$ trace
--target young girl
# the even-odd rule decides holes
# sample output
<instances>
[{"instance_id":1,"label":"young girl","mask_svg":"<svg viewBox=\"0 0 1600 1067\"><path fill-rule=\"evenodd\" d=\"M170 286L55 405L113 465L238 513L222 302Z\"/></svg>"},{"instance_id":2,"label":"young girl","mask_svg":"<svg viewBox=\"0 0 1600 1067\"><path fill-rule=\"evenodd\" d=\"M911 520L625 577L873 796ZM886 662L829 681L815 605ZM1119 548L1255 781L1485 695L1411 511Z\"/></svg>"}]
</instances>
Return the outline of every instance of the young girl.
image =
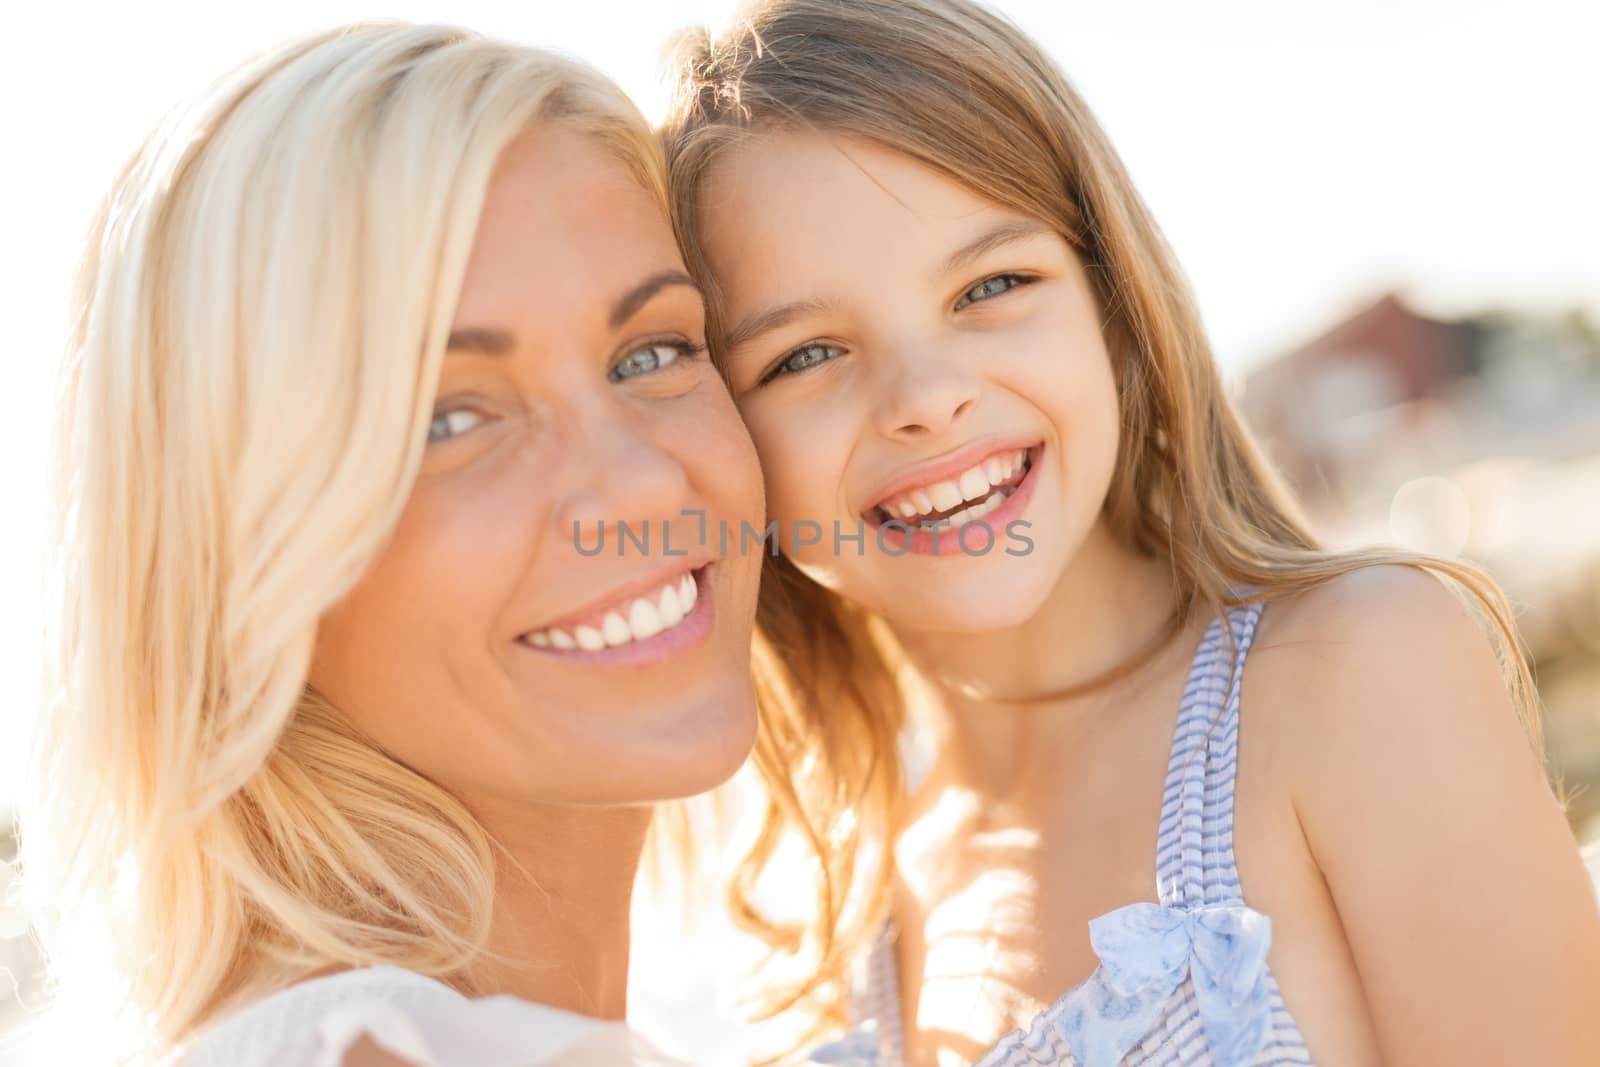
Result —
<instances>
[{"instance_id":1,"label":"young girl","mask_svg":"<svg viewBox=\"0 0 1600 1067\"><path fill-rule=\"evenodd\" d=\"M661 148L634 105L598 72L566 59L444 27L352 26L277 48L231 75L151 138L107 199L85 259L62 418L58 685L40 739L40 768L24 818L24 869L60 974L63 1018L136 1063L181 1057L191 1067L405 1063L426 1067L658 1062L625 1029L631 891L655 803L716 786L746 759L756 724L748 660L759 567L696 542L695 523L760 523L763 502L755 453L703 345L703 303L672 238ZM657 553L620 551L618 519L653 537Z\"/></svg>"},{"instance_id":2,"label":"young girl","mask_svg":"<svg viewBox=\"0 0 1600 1067\"><path fill-rule=\"evenodd\" d=\"M722 37L690 41L667 139L679 223L692 268L714 282L712 346L755 440L781 534L805 521L834 535L789 539L768 573L760 614L766 698L798 724L809 713L832 737L816 753L816 778L775 799L752 870L791 820L809 834L826 873L814 945L822 965L789 999L824 990L888 916L890 931L850 1003L866 1027L818 1059L885 1064L1389 1064L1580 1064L1600 1053L1600 913L1542 765L1532 690L1504 602L1486 577L1464 565L1389 551L1335 553L1319 547L1228 402L1178 267L1103 133L1046 55L1004 20L964 0L773 0L753 6ZM904 706L934 745L929 764L901 796L894 744ZM763 926L748 876L737 888L748 921Z\"/></svg>"}]
</instances>

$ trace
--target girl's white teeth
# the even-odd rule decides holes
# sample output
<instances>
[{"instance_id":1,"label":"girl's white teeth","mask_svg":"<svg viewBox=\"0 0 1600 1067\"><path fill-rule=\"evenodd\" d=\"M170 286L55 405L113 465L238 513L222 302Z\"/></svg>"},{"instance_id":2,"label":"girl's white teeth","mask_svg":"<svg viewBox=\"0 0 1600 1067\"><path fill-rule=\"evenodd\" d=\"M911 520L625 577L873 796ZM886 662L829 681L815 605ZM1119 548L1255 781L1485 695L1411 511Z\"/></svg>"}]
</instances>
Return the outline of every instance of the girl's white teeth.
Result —
<instances>
[{"instance_id":1,"label":"girl's white teeth","mask_svg":"<svg viewBox=\"0 0 1600 1067\"><path fill-rule=\"evenodd\" d=\"M955 482L945 481L932 486L929 492L935 508L942 511L958 506L965 499L959 487Z\"/></svg>"},{"instance_id":2,"label":"girl's white teeth","mask_svg":"<svg viewBox=\"0 0 1600 1067\"><path fill-rule=\"evenodd\" d=\"M964 523L978 520L992 512L1002 504L1010 494L1010 490L1002 489L995 491L982 502L953 515L947 520L953 527L957 527Z\"/></svg>"},{"instance_id":3,"label":"girl's white teeth","mask_svg":"<svg viewBox=\"0 0 1600 1067\"><path fill-rule=\"evenodd\" d=\"M990 487L990 481L983 467L975 467L963 473L959 481L959 487L964 500L972 500L981 499L988 494Z\"/></svg>"},{"instance_id":4,"label":"girl's white teeth","mask_svg":"<svg viewBox=\"0 0 1600 1067\"><path fill-rule=\"evenodd\" d=\"M524 635L523 641L535 647L562 650L580 649L594 651L647 639L676 626L692 611L698 601L698 588L692 574L685 574L681 580L663 588L659 594L634 599L626 608L608 612L599 627L579 626L572 634L559 627Z\"/></svg>"},{"instance_id":5,"label":"girl's white teeth","mask_svg":"<svg viewBox=\"0 0 1600 1067\"><path fill-rule=\"evenodd\" d=\"M976 518L994 509L988 505L994 499L995 486L1004 486L1000 491L1008 496L1012 487L1003 485L1012 479L1024 465L1027 451L1019 449L1004 456L992 456L979 465L964 471L956 481L945 481L909 492L880 506L888 518L912 519L955 508L967 501L983 502L952 515L946 521L955 524Z\"/></svg>"}]
</instances>

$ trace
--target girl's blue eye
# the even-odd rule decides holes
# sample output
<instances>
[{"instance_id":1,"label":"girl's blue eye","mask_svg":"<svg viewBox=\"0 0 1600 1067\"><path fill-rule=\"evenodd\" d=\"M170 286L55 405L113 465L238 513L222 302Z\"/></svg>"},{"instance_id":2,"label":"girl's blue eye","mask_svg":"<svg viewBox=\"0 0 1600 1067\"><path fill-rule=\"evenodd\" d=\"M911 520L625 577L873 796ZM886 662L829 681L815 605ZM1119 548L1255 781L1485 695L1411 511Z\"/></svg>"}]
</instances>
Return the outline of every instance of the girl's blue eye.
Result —
<instances>
[{"instance_id":1,"label":"girl's blue eye","mask_svg":"<svg viewBox=\"0 0 1600 1067\"><path fill-rule=\"evenodd\" d=\"M792 351L769 372L764 381L785 374L795 374L809 369L843 354L843 350L837 347L814 341Z\"/></svg>"},{"instance_id":2,"label":"girl's blue eye","mask_svg":"<svg viewBox=\"0 0 1600 1067\"><path fill-rule=\"evenodd\" d=\"M1015 274L1001 274L982 281L965 292L955 306L957 311L972 303L992 298L1010 290L1024 283L1025 279Z\"/></svg>"},{"instance_id":3,"label":"girl's blue eye","mask_svg":"<svg viewBox=\"0 0 1600 1067\"><path fill-rule=\"evenodd\" d=\"M437 413L430 422L427 439L430 444L455 437L474 429L486 420L482 414L469 408L463 408Z\"/></svg>"},{"instance_id":4,"label":"girl's blue eye","mask_svg":"<svg viewBox=\"0 0 1600 1067\"><path fill-rule=\"evenodd\" d=\"M673 364L682 356L691 356L704 351L704 346L678 341L666 342L653 342L630 353L617 364L610 374L611 380L616 381L648 375Z\"/></svg>"}]
</instances>

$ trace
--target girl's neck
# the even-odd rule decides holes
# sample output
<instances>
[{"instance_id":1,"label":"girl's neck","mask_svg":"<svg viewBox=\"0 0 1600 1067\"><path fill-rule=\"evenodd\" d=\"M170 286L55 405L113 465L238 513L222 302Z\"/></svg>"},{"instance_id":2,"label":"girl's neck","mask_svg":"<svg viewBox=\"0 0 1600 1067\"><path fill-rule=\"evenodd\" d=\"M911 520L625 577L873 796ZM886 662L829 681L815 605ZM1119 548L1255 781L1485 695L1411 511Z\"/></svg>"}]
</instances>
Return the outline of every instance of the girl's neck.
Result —
<instances>
[{"instance_id":1,"label":"girl's neck","mask_svg":"<svg viewBox=\"0 0 1600 1067\"><path fill-rule=\"evenodd\" d=\"M569 806L514 810L477 808L476 814L499 844L494 911L485 960L473 971L472 984L477 995L505 994L598 1018L622 1019L626 1014L631 906L634 884L653 811L649 806L600 808Z\"/></svg>"},{"instance_id":2,"label":"girl's neck","mask_svg":"<svg viewBox=\"0 0 1600 1067\"><path fill-rule=\"evenodd\" d=\"M1136 554L1115 541L1102 519L1093 526L1084 545L1066 567L1037 613L1013 627L973 633L930 632L890 626L911 668L907 683L915 714L947 750L956 746L978 756L998 773L1041 740L1041 733L1055 734L1100 707L1124 687L1119 682L1072 696L1069 692L1137 658L1170 631L1179 596L1169 563Z\"/></svg>"}]
</instances>

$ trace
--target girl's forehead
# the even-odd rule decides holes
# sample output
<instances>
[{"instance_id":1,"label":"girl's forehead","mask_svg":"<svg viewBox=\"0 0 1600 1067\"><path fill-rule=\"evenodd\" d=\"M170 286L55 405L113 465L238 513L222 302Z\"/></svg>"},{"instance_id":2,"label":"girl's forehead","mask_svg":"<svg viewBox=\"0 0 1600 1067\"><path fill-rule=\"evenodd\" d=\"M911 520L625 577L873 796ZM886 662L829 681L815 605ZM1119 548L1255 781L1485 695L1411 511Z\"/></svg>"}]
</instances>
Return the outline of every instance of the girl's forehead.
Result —
<instances>
[{"instance_id":1,"label":"girl's forehead","mask_svg":"<svg viewBox=\"0 0 1600 1067\"><path fill-rule=\"evenodd\" d=\"M769 271L798 257L818 267L839 267L844 256L877 260L884 257L936 255L965 241L970 233L1022 218L946 175L901 152L862 138L811 131L777 131L752 138L734 149L711 169L698 207L700 238L718 275Z\"/></svg>"},{"instance_id":2,"label":"girl's forehead","mask_svg":"<svg viewBox=\"0 0 1600 1067\"><path fill-rule=\"evenodd\" d=\"M890 214L906 213L932 220L957 220L970 212L998 206L959 182L899 150L856 135L816 130L776 130L755 135L729 150L710 171L705 206L712 207L729 197L756 208L777 198L846 197Z\"/></svg>"}]
</instances>

